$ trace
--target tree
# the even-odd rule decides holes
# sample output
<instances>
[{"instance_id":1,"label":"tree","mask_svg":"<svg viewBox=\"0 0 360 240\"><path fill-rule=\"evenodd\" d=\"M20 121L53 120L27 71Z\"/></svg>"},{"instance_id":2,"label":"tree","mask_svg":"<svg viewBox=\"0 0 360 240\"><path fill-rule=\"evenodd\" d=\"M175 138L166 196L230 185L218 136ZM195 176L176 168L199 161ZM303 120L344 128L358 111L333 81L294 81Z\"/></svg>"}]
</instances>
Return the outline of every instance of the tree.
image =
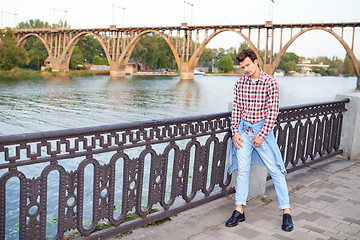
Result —
<instances>
[{"instance_id":1,"label":"tree","mask_svg":"<svg viewBox=\"0 0 360 240\"><path fill-rule=\"evenodd\" d=\"M284 54L278 67L280 69L282 69L286 71L284 72L295 71L297 70L297 65L295 64L299 63L300 57L294 53L290 52L288 52Z\"/></svg>"},{"instance_id":2,"label":"tree","mask_svg":"<svg viewBox=\"0 0 360 240\"><path fill-rule=\"evenodd\" d=\"M347 76L354 76L355 74L355 70L350 58L347 53L346 56L344 60L344 74Z\"/></svg>"},{"instance_id":3,"label":"tree","mask_svg":"<svg viewBox=\"0 0 360 240\"><path fill-rule=\"evenodd\" d=\"M30 20L25 22L21 22L15 27L18 29L28 29L45 28L50 28L51 26L48 22L44 22L39 19L32 19Z\"/></svg>"},{"instance_id":4,"label":"tree","mask_svg":"<svg viewBox=\"0 0 360 240\"><path fill-rule=\"evenodd\" d=\"M223 72L227 72L235 70L234 69L234 63L231 57L232 56L226 55L228 56L223 56L219 61L218 66L219 70L222 70Z\"/></svg>"},{"instance_id":5,"label":"tree","mask_svg":"<svg viewBox=\"0 0 360 240\"><path fill-rule=\"evenodd\" d=\"M106 58L105 52L100 43L94 36L90 35L85 35L87 36L82 37L77 44L77 45L82 53L85 62L92 63L96 65L98 65L100 59L104 64L99 64L101 65L109 65ZM97 63L93 63L95 58L96 58ZM103 58L105 58L105 61L101 60Z\"/></svg>"},{"instance_id":6,"label":"tree","mask_svg":"<svg viewBox=\"0 0 360 240\"><path fill-rule=\"evenodd\" d=\"M78 69L83 67L81 66L84 61L84 57L79 47L80 46L75 46L74 50L72 54L71 59L69 64L71 69Z\"/></svg>"},{"instance_id":7,"label":"tree","mask_svg":"<svg viewBox=\"0 0 360 240\"><path fill-rule=\"evenodd\" d=\"M247 42L245 41L240 43L239 52L243 51L242 50L250 48Z\"/></svg>"},{"instance_id":8,"label":"tree","mask_svg":"<svg viewBox=\"0 0 360 240\"><path fill-rule=\"evenodd\" d=\"M200 57L199 62L208 62L208 63L212 61L214 58L215 60L216 55L214 49L209 48L205 48Z\"/></svg>"},{"instance_id":9,"label":"tree","mask_svg":"<svg viewBox=\"0 0 360 240\"><path fill-rule=\"evenodd\" d=\"M92 60L92 64L97 65L109 65L108 60L105 58L103 58L99 56L94 56Z\"/></svg>"},{"instance_id":10,"label":"tree","mask_svg":"<svg viewBox=\"0 0 360 240\"><path fill-rule=\"evenodd\" d=\"M6 28L5 31L0 30L0 70L10 70L19 64L28 61L26 54L23 48L19 47L16 39L13 32L10 28Z\"/></svg>"},{"instance_id":11,"label":"tree","mask_svg":"<svg viewBox=\"0 0 360 240\"><path fill-rule=\"evenodd\" d=\"M174 64L174 57L172 52L170 48L164 39L160 36L156 34L149 34L144 36L135 47L132 53L131 57L135 62L137 66L139 63L146 68L152 69L154 70L159 68L162 69L173 68Z\"/></svg>"}]
</instances>

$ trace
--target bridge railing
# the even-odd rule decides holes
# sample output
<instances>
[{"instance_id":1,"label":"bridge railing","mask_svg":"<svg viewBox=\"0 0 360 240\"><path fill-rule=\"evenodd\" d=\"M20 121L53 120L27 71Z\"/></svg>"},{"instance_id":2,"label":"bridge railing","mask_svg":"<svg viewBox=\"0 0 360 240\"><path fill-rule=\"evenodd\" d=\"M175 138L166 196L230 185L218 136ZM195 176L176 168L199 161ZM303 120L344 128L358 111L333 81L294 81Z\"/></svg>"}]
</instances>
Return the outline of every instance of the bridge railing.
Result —
<instances>
[{"instance_id":1,"label":"bridge railing","mask_svg":"<svg viewBox=\"0 0 360 240\"><path fill-rule=\"evenodd\" d=\"M227 173L227 153L231 139L230 127L231 112L225 113L152 121L130 123L75 129L5 136L0 136L0 238L39 239L50 238L61 239L65 236L79 237L86 236L90 239L95 239L113 236L167 217L235 192L233 188L229 188L231 178ZM281 108L274 131L288 171L292 171L342 152L339 148L342 120L346 100ZM111 227L98 231L106 226Z\"/></svg>"}]
</instances>

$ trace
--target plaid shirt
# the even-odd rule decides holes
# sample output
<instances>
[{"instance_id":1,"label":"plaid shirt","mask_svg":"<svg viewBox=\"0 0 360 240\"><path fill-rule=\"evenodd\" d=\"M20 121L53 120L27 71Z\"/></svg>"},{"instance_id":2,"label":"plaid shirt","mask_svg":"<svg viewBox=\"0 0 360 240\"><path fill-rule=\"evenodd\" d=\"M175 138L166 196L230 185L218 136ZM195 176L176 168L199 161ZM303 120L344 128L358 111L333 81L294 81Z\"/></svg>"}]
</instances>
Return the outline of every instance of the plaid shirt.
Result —
<instances>
[{"instance_id":1,"label":"plaid shirt","mask_svg":"<svg viewBox=\"0 0 360 240\"><path fill-rule=\"evenodd\" d=\"M273 127L278 114L279 106L278 88L276 80L262 71L261 69L259 77L254 84L247 74L236 81L234 89L234 100L233 104L231 128L233 135L237 134L240 121L242 119L251 123L259 122L265 118L265 122L260 132L256 134L260 139L264 140L271 131Z\"/></svg>"}]
</instances>

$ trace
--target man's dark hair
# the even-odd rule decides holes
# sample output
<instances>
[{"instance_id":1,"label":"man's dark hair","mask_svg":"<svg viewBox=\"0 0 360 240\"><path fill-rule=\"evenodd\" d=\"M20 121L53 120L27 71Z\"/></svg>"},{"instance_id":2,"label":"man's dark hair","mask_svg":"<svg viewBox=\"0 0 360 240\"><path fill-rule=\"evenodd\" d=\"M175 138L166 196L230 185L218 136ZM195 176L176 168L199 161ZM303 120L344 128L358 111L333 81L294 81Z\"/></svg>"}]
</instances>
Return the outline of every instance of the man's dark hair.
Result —
<instances>
[{"instance_id":1,"label":"man's dark hair","mask_svg":"<svg viewBox=\"0 0 360 240\"><path fill-rule=\"evenodd\" d=\"M249 49L245 49L241 51L236 57L236 58L240 63L243 62L246 57L249 57L252 61L253 63L257 58L257 56L253 50Z\"/></svg>"}]
</instances>

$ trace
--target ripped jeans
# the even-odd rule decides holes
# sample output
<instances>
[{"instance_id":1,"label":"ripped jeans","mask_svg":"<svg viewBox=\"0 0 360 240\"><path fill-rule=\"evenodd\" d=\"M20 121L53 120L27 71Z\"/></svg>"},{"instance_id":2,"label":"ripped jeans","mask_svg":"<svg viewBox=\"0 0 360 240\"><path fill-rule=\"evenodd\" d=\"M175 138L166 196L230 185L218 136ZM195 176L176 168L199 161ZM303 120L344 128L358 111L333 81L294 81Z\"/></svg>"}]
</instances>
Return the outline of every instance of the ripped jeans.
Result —
<instances>
[{"instance_id":1,"label":"ripped jeans","mask_svg":"<svg viewBox=\"0 0 360 240\"><path fill-rule=\"evenodd\" d=\"M242 131L241 136L244 142L241 142L242 147L236 150L236 153L238 164L237 180L235 198L235 205L241 205L246 206L246 201L248 196L249 188L249 177L251 162L251 158L253 150L257 151L270 174L273 180L277 196L279 209L285 209L290 208L288 190L286 181L284 175L279 167L276 163L274 154L270 148L264 140L259 148L254 148L252 137L253 139L254 134L251 130L247 133L243 132Z\"/></svg>"}]
</instances>

